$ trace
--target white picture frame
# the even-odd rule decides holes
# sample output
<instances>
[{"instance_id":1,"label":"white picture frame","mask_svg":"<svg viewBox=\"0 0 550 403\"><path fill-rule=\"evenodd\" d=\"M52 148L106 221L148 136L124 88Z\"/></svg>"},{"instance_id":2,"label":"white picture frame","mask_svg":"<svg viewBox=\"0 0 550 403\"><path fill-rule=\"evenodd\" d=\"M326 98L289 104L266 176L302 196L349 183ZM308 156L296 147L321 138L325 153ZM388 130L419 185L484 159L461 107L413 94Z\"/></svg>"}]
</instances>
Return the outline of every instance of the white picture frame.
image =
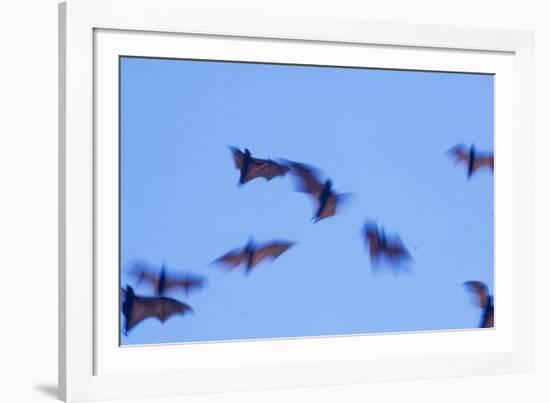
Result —
<instances>
[{"instance_id":1,"label":"white picture frame","mask_svg":"<svg viewBox=\"0 0 550 403\"><path fill-rule=\"evenodd\" d=\"M190 10L178 2L167 0L72 0L60 5L60 85L59 198L60 202L59 347L59 387L61 398L67 401L164 396L228 391L343 384L449 376L526 372L533 369L533 228L534 173L533 168L533 34L527 32L297 17ZM115 61L120 54L179 57L184 50L187 56L215 57L259 61L291 61L299 57L303 63L335 64L330 58L346 65L371 65L376 57L376 67L496 73L495 149L497 153L495 183L495 269L498 285L497 328L490 332L471 331L260 341L141 347L133 350L118 348L118 313L111 308L118 303L118 272L107 269L115 254L112 227L118 220L112 208L118 183L113 179L118 146L111 132L117 129L117 73ZM223 48L215 43L224 40Z\"/></svg>"}]
</instances>

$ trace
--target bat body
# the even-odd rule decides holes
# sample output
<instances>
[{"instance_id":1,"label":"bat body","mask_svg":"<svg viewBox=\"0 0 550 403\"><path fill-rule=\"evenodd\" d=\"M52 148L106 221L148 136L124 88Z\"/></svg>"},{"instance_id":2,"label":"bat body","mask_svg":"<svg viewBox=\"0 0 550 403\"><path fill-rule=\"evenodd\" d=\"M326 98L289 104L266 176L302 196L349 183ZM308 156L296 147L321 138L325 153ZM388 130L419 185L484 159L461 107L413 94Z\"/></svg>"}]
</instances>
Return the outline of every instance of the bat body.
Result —
<instances>
[{"instance_id":1,"label":"bat body","mask_svg":"<svg viewBox=\"0 0 550 403\"><path fill-rule=\"evenodd\" d=\"M482 168L488 168L492 171L494 171L494 153L481 153L476 151L474 144L468 150L466 146L462 144L460 144L451 148L448 152L454 159L456 164L461 163L465 164L467 171L467 177L468 179L478 170Z\"/></svg>"},{"instance_id":2,"label":"bat body","mask_svg":"<svg viewBox=\"0 0 550 403\"><path fill-rule=\"evenodd\" d=\"M463 284L476 298L476 306L479 306L482 310L482 315L481 320L479 326L481 328L490 328L494 327L494 307L493 298L488 292L487 285L482 282L478 281L468 281Z\"/></svg>"},{"instance_id":3,"label":"bat body","mask_svg":"<svg viewBox=\"0 0 550 403\"><path fill-rule=\"evenodd\" d=\"M141 263L140 264L136 264L132 272L138 279L138 285L142 282L146 282L152 286L157 296L160 297L164 295L166 291L177 288L181 289L185 292L186 296L190 291L203 288L205 284L205 279L201 277L188 274L177 276L171 275L167 275L167 271L164 265L161 267L160 272L151 268L147 264Z\"/></svg>"},{"instance_id":4,"label":"bat body","mask_svg":"<svg viewBox=\"0 0 550 403\"><path fill-rule=\"evenodd\" d=\"M250 151L246 148L244 152L234 147L230 147L235 164L235 168L240 170L239 185L243 185L248 182L256 178L262 177L269 181L278 176L283 176L291 169L285 165L281 164L269 159L253 158Z\"/></svg>"},{"instance_id":5,"label":"bat body","mask_svg":"<svg viewBox=\"0 0 550 403\"><path fill-rule=\"evenodd\" d=\"M374 269L379 265L381 259L385 259L394 267L398 267L402 264L412 260L410 253L404 245L399 236L395 236L388 238L383 228L379 230L375 222L367 222L364 227L363 230L365 241L368 246L371 262Z\"/></svg>"},{"instance_id":6,"label":"bat body","mask_svg":"<svg viewBox=\"0 0 550 403\"><path fill-rule=\"evenodd\" d=\"M193 312L192 308L188 305L172 298L162 297L145 297L136 295L132 287L127 286L126 290L122 290L123 297L122 312L125 319L124 330L126 334L138 324L147 318L154 317L163 323L171 317L175 315L185 315Z\"/></svg>"},{"instance_id":7,"label":"bat body","mask_svg":"<svg viewBox=\"0 0 550 403\"><path fill-rule=\"evenodd\" d=\"M251 239L245 247L232 250L214 261L213 263L222 264L232 269L244 264L245 268L245 274L249 274L249 272L265 259L275 260L294 245L294 242L281 241L279 240L266 243L262 245L256 245Z\"/></svg>"},{"instance_id":8,"label":"bat body","mask_svg":"<svg viewBox=\"0 0 550 403\"><path fill-rule=\"evenodd\" d=\"M334 191L332 186L332 182L329 178L324 182L319 179L320 173L316 168L300 163L288 161L288 163L296 177L299 179L297 190L310 195L314 198L316 205L316 209L312 220L314 223L326 218L333 216L337 213L338 207L341 201L348 195L344 194L339 194Z\"/></svg>"}]
</instances>

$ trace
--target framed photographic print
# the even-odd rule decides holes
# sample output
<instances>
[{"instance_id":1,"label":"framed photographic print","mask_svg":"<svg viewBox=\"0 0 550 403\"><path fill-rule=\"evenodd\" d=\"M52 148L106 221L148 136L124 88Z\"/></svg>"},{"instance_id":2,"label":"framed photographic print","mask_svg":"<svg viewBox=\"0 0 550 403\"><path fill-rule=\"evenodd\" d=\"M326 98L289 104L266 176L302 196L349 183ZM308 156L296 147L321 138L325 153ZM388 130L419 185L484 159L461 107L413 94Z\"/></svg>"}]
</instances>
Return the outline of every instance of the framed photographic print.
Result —
<instances>
[{"instance_id":1,"label":"framed photographic print","mask_svg":"<svg viewBox=\"0 0 550 403\"><path fill-rule=\"evenodd\" d=\"M527 32L281 16L191 11L174 1L106 1L72 0L60 6L60 393L66 401L175 395L526 371L533 366L533 206L532 34Z\"/></svg>"}]
</instances>

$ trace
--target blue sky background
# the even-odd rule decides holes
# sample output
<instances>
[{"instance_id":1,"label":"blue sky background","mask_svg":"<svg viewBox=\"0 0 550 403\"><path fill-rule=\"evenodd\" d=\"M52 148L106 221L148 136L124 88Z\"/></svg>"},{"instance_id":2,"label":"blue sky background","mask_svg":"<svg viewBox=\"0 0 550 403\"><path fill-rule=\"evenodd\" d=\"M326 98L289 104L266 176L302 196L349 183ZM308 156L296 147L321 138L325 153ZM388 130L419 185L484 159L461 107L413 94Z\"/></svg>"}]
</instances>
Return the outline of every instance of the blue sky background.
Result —
<instances>
[{"instance_id":1,"label":"blue sky background","mask_svg":"<svg viewBox=\"0 0 550 403\"><path fill-rule=\"evenodd\" d=\"M121 251L122 285L136 283L124 270L133 259L144 260L156 265L166 264L175 273L188 272L207 276L207 287L187 298L177 290L167 295L189 303L197 314L169 319L165 324L149 318L120 339L122 344L204 341L472 328L478 325L481 314L461 285L465 280L484 280L493 291L493 178L489 171L480 171L467 181L464 167L455 165L444 152L457 143L475 144L478 150L493 150L493 76L484 75L154 59L121 58ZM236 186L239 174L232 161L228 146L248 147L256 158L280 157L315 165L333 180L335 190L355 194L339 215L312 225L313 203L307 195L295 192L292 178L257 179L240 188ZM390 233L397 232L414 257L410 272L396 275L388 266L374 274L360 232L366 218L374 219ZM244 245L250 236L260 242L277 238L294 241L298 244L273 263L262 263L246 278L242 268L230 272L209 263L229 250ZM142 296L153 293L145 284L135 289Z\"/></svg>"}]
</instances>

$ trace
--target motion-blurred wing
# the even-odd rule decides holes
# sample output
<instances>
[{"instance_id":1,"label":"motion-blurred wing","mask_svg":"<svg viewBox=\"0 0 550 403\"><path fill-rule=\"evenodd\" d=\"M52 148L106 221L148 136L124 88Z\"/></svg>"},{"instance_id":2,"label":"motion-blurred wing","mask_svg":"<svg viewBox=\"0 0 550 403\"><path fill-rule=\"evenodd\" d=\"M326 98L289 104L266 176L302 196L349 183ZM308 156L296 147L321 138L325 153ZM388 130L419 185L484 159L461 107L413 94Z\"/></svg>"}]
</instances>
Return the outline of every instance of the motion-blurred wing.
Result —
<instances>
[{"instance_id":1,"label":"motion-blurred wing","mask_svg":"<svg viewBox=\"0 0 550 403\"><path fill-rule=\"evenodd\" d=\"M238 266L242 263L247 259L247 253L244 247L239 249L235 249L227 253L214 261L213 263L229 266L230 268L234 268Z\"/></svg>"},{"instance_id":2,"label":"motion-blurred wing","mask_svg":"<svg viewBox=\"0 0 550 403\"><path fill-rule=\"evenodd\" d=\"M469 156L466 146L462 144L458 144L453 147L446 152L454 159L455 163L458 163L463 162L467 164L468 164Z\"/></svg>"},{"instance_id":3,"label":"motion-blurred wing","mask_svg":"<svg viewBox=\"0 0 550 403\"><path fill-rule=\"evenodd\" d=\"M298 191L308 193L318 198L322 191L324 186L323 182L320 181L320 172L315 168L305 164L293 162L288 163L292 169L294 174L298 177L299 181L297 188Z\"/></svg>"},{"instance_id":4,"label":"motion-blurred wing","mask_svg":"<svg viewBox=\"0 0 550 403\"><path fill-rule=\"evenodd\" d=\"M481 156L476 156L473 164L472 171L474 172L479 169L482 168L486 167L494 171L494 158L493 154L489 154Z\"/></svg>"},{"instance_id":5,"label":"motion-blurred wing","mask_svg":"<svg viewBox=\"0 0 550 403\"><path fill-rule=\"evenodd\" d=\"M316 218L315 223L321 220L335 215L338 211L341 204L352 194L347 193L345 194L331 194L328 199L323 209L320 213ZM318 205L320 205L320 201L318 201Z\"/></svg>"},{"instance_id":6,"label":"motion-blurred wing","mask_svg":"<svg viewBox=\"0 0 550 403\"><path fill-rule=\"evenodd\" d=\"M181 288L187 293L194 289L200 289L204 287L205 283L205 279L202 277L187 275L185 277L181 278L168 279L166 282L165 287L166 290L176 288Z\"/></svg>"},{"instance_id":7,"label":"motion-blurred wing","mask_svg":"<svg viewBox=\"0 0 550 403\"><path fill-rule=\"evenodd\" d=\"M269 160L253 158L251 163L249 169L246 179L246 182L259 177L265 178L268 181L278 176L284 176L290 169L288 166Z\"/></svg>"},{"instance_id":8,"label":"motion-blurred wing","mask_svg":"<svg viewBox=\"0 0 550 403\"><path fill-rule=\"evenodd\" d=\"M381 251L381 246L379 233L376 224L370 222L364 225L363 233L364 231L365 240L368 245L371 262L375 263L378 259Z\"/></svg>"},{"instance_id":9,"label":"motion-blurred wing","mask_svg":"<svg viewBox=\"0 0 550 403\"><path fill-rule=\"evenodd\" d=\"M267 244L259 248L254 252L252 260L250 267L253 268L265 259L269 259L274 260L278 258L282 254L292 247L295 243L291 242L279 241L275 241Z\"/></svg>"},{"instance_id":10,"label":"motion-blurred wing","mask_svg":"<svg viewBox=\"0 0 550 403\"><path fill-rule=\"evenodd\" d=\"M401 262L410 261L412 258L409 252L400 239L397 238L391 242L389 242L385 250L385 254L387 255L389 259L392 264L397 264Z\"/></svg>"},{"instance_id":11,"label":"motion-blurred wing","mask_svg":"<svg viewBox=\"0 0 550 403\"><path fill-rule=\"evenodd\" d=\"M242 169L244 158L244 153L239 150L238 148L234 147L229 147L232 153L233 159L235 164L235 168L240 170L241 169Z\"/></svg>"},{"instance_id":12,"label":"motion-blurred wing","mask_svg":"<svg viewBox=\"0 0 550 403\"><path fill-rule=\"evenodd\" d=\"M476 305L484 309L488 306L489 300L488 290L486 285L482 282L478 281L468 281L463 284L467 289L469 291L476 297Z\"/></svg>"},{"instance_id":13,"label":"motion-blurred wing","mask_svg":"<svg viewBox=\"0 0 550 403\"><path fill-rule=\"evenodd\" d=\"M158 289L159 279L159 275L156 273L159 271L152 268L147 264L143 263L136 263L130 273L138 279L136 285L142 284L140 283L145 282L149 284L155 289Z\"/></svg>"}]
</instances>

